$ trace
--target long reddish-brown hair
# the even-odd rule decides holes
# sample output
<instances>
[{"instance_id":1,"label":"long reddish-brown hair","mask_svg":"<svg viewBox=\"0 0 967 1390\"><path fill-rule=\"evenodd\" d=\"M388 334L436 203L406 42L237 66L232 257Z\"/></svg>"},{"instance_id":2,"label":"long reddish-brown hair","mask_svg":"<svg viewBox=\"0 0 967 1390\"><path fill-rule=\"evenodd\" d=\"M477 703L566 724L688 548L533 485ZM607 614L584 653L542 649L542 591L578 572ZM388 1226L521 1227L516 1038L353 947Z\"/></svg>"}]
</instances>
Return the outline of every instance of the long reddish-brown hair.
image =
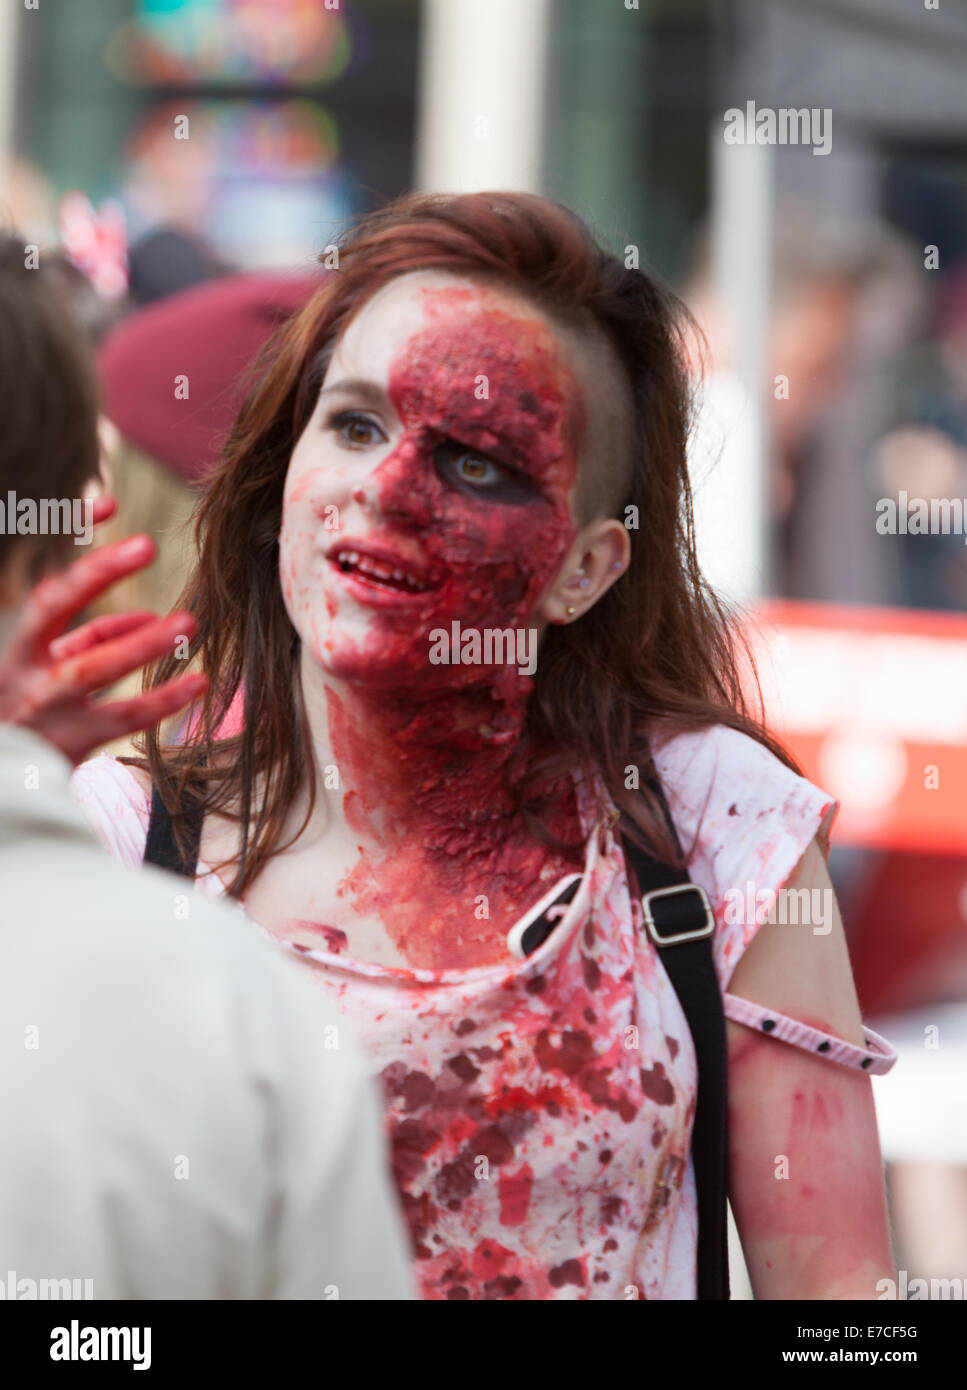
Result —
<instances>
[{"instance_id":1,"label":"long reddish-brown hair","mask_svg":"<svg viewBox=\"0 0 967 1390\"><path fill-rule=\"evenodd\" d=\"M626 504L641 523L630 531L631 565L585 616L571 624L546 628L526 713L525 741L540 752L530 778L514 792L529 827L543 839L536 792L575 766L599 771L631 837L667 861L678 861L658 797L647 784L654 773L648 736L722 723L753 736L798 772L796 766L745 701L741 665L747 654L734 619L702 579L696 557L686 451L692 404L689 345L694 327L682 303L647 275L604 251L581 221L566 209L533 194L492 192L455 196L412 194L363 219L339 249L339 266L268 345L197 515L199 563L178 604L194 612L199 630L191 651L210 676L210 690L184 743L164 744L156 730L147 736L140 765L149 769L182 843L189 801L240 822L240 841L230 893L240 896L282 844L285 816L298 792L308 789L310 815L317 789L298 676L298 639L285 610L277 572L284 481L292 451L309 420L335 341L361 303L397 275L429 268L499 279L563 322L593 323L612 345L627 375L634 407L634 442ZM243 729L226 740L217 733L238 688L244 689ZM157 663L145 683L158 685L184 666L173 654Z\"/></svg>"}]
</instances>

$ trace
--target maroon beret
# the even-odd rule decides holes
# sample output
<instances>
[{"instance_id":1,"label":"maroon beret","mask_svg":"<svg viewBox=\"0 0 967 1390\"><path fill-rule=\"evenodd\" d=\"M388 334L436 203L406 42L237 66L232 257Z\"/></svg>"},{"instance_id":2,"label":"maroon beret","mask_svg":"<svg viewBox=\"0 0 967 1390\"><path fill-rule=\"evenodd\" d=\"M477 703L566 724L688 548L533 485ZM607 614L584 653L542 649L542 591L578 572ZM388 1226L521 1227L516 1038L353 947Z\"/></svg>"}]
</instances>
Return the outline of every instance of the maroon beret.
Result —
<instances>
[{"instance_id":1,"label":"maroon beret","mask_svg":"<svg viewBox=\"0 0 967 1390\"><path fill-rule=\"evenodd\" d=\"M277 327L304 306L326 277L326 271L311 272L233 275L172 295L128 316L105 337L98 354L104 412L126 437L190 483L198 480L210 470L244 395L239 378ZM187 400L184 390L176 391L176 377L187 377Z\"/></svg>"}]
</instances>

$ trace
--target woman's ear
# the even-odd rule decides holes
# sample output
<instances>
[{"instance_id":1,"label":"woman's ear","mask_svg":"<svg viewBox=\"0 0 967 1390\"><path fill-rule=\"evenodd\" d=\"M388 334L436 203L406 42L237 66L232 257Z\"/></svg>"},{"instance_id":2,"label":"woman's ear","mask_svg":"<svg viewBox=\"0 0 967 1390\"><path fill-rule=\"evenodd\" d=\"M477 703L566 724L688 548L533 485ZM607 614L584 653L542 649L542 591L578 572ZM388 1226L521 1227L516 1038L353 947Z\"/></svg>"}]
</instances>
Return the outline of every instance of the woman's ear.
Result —
<instances>
[{"instance_id":1,"label":"woman's ear","mask_svg":"<svg viewBox=\"0 0 967 1390\"><path fill-rule=\"evenodd\" d=\"M589 610L626 569L630 560L630 543L626 529L622 523L612 518L601 518L585 526L577 535L552 586L547 589L538 604L535 614L540 621L560 626L574 621Z\"/></svg>"}]
</instances>

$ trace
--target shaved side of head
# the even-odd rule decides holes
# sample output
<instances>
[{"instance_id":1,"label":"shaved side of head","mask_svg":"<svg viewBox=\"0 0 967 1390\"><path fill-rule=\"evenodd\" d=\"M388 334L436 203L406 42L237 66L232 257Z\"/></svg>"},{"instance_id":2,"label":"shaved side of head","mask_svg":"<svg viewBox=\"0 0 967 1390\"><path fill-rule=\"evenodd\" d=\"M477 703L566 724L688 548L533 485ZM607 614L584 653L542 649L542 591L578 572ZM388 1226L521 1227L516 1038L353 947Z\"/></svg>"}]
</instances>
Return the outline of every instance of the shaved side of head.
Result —
<instances>
[{"instance_id":1,"label":"shaved side of head","mask_svg":"<svg viewBox=\"0 0 967 1390\"><path fill-rule=\"evenodd\" d=\"M586 430L581 446L575 508L578 523L583 526L600 517L617 517L628 496L632 483L635 428L633 395L626 371L616 351L599 327L590 318L585 325L563 324L555 317L555 325L566 353L583 388L586 413Z\"/></svg>"},{"instance_id":2,"label":"shaved side of head","mask_svg":"<svg viewBox=\"0 0 967 1390\"><path fill-rule=\"evenodd\" d=\"M572 369L581 387L585 428L579 447L578 479L573 502L576 521L581 527L600 517L617 517L629 494L633 475L635 432L635 412L631 384L617 351L589 312L578 315L562 314L557 308L529 295L496 274L477 274L472 279L515 301L518 310L529 315L538 312L555 334L563 358Z\"/></svg>"}]
</instances>

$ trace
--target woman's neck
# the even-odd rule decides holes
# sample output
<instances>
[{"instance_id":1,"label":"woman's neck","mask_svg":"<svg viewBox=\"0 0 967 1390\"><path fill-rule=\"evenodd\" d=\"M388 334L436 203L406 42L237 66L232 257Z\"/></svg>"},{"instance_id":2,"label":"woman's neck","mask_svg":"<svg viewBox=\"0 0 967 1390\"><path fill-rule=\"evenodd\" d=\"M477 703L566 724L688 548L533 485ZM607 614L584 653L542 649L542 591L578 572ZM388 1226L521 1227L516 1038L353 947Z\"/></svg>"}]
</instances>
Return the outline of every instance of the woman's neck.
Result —
<instances>
[{"instance_id":1,"label":"woman's neck","mask_svg":"<svg viewBox=\"0 0 967 1390\"><path fill-rule=\"evenodd\" d=\"M525 710L530 681L504 672L490 682L437 691L377 691L332 678L306 656L302 662L302 690L320 785L337 786L347 827L373 851L388 856L419 843L429 862L444 868L448 860L491 854L502 838L515 830L515 791L526 768Z\"/></svg>"},{"instance_id":2,"label":"woman's neck","mask_svg":"<svg viewBox=\"0 0 967 1390\"><path fill-rule=\"evenodd\" d=\"M547 823L551 832L576 846L567 854L550 850L530 833L518 804L520 789L531 768L524 714L530 682L500 674L494 683L432 693L379 692L333 679L303 653L301 672L303 697L320 789L316 823L321 835L331 831L334 816L343 822L349 854L335 893L360 918L381 922L399 959L416 968L467 968L496 962L506 956L506 933L512 923L545 892L548 882L581 865L581 834L572 785L549 797Z\"/></svg>"}]
</instances>

